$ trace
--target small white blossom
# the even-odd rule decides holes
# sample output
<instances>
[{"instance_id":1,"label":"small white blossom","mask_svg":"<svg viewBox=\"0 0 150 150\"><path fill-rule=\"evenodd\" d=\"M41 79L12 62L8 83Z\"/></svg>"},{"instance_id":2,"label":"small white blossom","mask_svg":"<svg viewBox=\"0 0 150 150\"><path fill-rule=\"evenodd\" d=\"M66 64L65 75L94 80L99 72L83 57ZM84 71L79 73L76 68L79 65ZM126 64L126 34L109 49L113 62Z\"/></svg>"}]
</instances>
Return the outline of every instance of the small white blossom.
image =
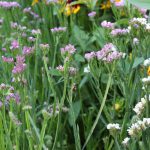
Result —
<instances>
[{"instance_id":1,"label":"small white blossom","mask_svg":"<svg viewBox=\"0 0 150 150\"><path fill-rule=\"evenodd\" d=\"M89 65L86 67L84 67L84 73L89 73L90 72L90 68Z\"/></svg>"},{"instance_id":2,"label":"small white blossom","mask_svg":"<svg viewBox=\"0 0 150 150\"><path fill-rule=\"evenodd\" d=\"M107 125L107 129L110 130L120 130L121 129L118 123L114 124L116 123L111 123Z\"/></svg>"},{"instance_id":3,"label":"small white blossom","mask_svg":"<svg viewBox=\"0 0 150 150\"><path fill-rule=\"evenodd\" d=\"M146 84L150 83L150 76L146 77L148 78L143 78L142 81L145 85Z\"/></svg>"},{"instance_id":4,"label":"small white blossom","mask_svg":"<svg viewBox=\"0 0 150 150\"><path fill-rule=\"evenodd\" d=\"M122 141L122 144L126 147L127 146L130 139L131 138L127 137Z\"/></svg>"},{"instance_id":5,"label":"small white blossom","mask_svg":"<svg viewBox=\"0 0 150 150\"><path fill-rule=\"evenodd\" d=\"M146 59L144 62L144 66L149 66L150 64L150 58Z\"/></svg>"}]
</instances>

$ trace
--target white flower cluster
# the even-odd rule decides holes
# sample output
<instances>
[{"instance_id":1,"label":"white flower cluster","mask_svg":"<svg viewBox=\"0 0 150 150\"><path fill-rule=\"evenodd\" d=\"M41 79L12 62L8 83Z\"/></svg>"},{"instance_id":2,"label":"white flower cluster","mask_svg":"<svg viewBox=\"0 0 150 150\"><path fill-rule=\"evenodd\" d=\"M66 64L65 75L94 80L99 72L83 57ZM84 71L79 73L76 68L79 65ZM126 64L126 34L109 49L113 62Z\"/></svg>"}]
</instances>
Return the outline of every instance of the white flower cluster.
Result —
<instances>
[{"instance_id":1,"label":"white flower cluster","mask_svg":"<svg viewBox=\"0 0 150 150\"><path fill-rule=\"evenodd\" d=\"M137 103L134 109L132 110L135 111L136 114L139 115L142 113L145 107L146 103L147 102L145 98L141 98L141 101Z\"/></svg>"},{"instance_id":2,"label":"white flower cluster","mask_svg":"<svg viewBox=\"0 0 150 150\"><path fill-rule=\"evenodd\" d=\"M143 78L142 81L145 85L146 84L150 83L150 76L146 77L148 78Z\"/></svg>"},{"instance_id":3,"label":"white flower cluster","mask_svg":"<svg viewBox=\"0 0 150 150\"><path fill-rule=\"evenodd\" d=\"M134 23L142 25L146 25L147 23L147 22L146 18L133 18L131 21L131 23Z\"/></svg>"},{"instance_id":4,"label":"white flower cluster","mask_svg":"<svg viewBox=\"0 0 150 150\"><path fill-rule=\"evenodd\" d=\"M127 147L125 146L127 146L130 139L131 138L127 137L122 141L123 146Z\"/></svg>"},{"instance_id":5,"label":"white flower cluster","mask_svg":"<svg viewBox=\"0 0 150 150\"><path fill-rule=\"evenodd\" d=\"M110 130L120 130L121 129L119 124L117 123L111 123L107 125L107 129Z\"/></svg>"},{"instance_id":6,"label":"white flower cluster","mask_svg":"<svg viewBox=\"0 0 150 150\"><path fill-rule=\"evenodd\" d=\"M143 64L145 67L146 65L146 67L150 65L150 58L149 58L145 60Z\"/></svg>"},{"instance_id":7,"label":"white flower cluster","mask_svg":"<svg viewBox=\"0 0 150 150\"><path fill-rule=\"evenodd\" d=\"M138 133L140 133L149 127L150 127L150 118L144 118L142 121L140 120L135 123L131 125L131 128L130 126L128 130L127 130L129 135L132 137L136 137L136 136L140 134Z\"/></svg>"},{"instance_id":8,"label":"white flower cluster","mask_svg":"<svg viewBox=\"0 0 150 150\"><path fill-rule=\"evenodd\" d=\"M150 23L147 23L145 28L146 28L147 31L150 31Z\"/></svg>"},{"instance_id":9,"label":"white flower cluster","mask_svg":"<svg viewBox=\"0 0 150 150\"><path fill-rule=\"evenodd\" d=\"M150 23L148 23L146 18L134 18L130 21L130 25L131 24L136 28L140 27L139 26L139 25L144 27L146 31L150 31Z\"/></svg>"}]
</instances>

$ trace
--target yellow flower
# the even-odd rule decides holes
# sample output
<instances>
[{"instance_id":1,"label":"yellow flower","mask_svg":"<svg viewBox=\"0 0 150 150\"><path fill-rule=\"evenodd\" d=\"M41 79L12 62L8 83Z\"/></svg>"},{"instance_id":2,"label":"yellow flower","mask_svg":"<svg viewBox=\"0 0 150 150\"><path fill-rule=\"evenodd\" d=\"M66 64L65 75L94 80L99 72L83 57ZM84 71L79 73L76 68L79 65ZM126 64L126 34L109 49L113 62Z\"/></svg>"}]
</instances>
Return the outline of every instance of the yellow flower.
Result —
<instances>
[{"instance_id":1,"label":"yellow flower","mask_svg":"<svg viewBox=\"0 0 150 150\"><path fill-rule=\"evenodd\" d=\"M33 0L32 5L32 6L39 2L39 0Z\"/></svg>"},{"instance_id":2,"label":"yellow flower","mask_svg":"<svg viewBox=\"0 0 150 150\"><path fill-rule=\"evenodd\" d=\"M76 5L78 6L74 6L73 11L74 14L78 13L80 9L80 5Z\"/></svg>"},{"instance_id":3,"label":"yellow flower","mask_svg":"<svg viewBox=\"0 0 150 150\"><path fill-rule=\"evenodd\" d=\"M115 103L114 107L116 111L119 111L121 109L121 105L119 103Z\"/></svg>"},{"instance_id":4,"label":"yellow flower","mask_svg":"<svg viewBox=\"0 0 150 150\"><path fill-rule=\"evenodd\" d=\"M104 9L109 9L111 6L110 0L107 0L107 2L102 3L100 8L106 10Z\"/></svg>"},{"instance_id":5,"label":"yellow flower","mask_svg":"<svg viewBox=\"0 0 150 150\"><path fill-rule=\"evenodd\" d=\"M150 66L149 66L147 71L147 75L150 76Z\"/></svg>"},{"instance_id":6,"label":"yellow flower","mask_svg":"<svg viewBox=\"0 0 150 150\"><path fill-rule=\"evenodd\" d=\"M65 15L70 16L71 14L75 14L79 12L80 10L80 5L72 6L71 7L68 3L65 8L65 12L64 10L65 14Z\"/></svg>"}]
</instances>

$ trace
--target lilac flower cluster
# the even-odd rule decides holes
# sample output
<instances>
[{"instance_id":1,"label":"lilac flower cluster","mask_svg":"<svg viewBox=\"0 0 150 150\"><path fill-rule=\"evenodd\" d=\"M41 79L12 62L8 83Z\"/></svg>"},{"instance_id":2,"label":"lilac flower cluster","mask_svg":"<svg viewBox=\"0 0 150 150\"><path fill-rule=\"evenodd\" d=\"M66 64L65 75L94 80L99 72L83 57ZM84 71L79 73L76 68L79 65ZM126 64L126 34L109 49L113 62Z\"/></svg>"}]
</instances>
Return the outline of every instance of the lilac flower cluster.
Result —
<instances>
[{"instance_id":1,"label":"lilac flower cluster","mask_svg":"<svg viewBox=\"0 0 150 150\"><path fill-rule=\"evenodd\" d=\"M63 48L60 49L62 54L66 54L66 53L70 54L74 54L76 50L76 47L75 49L74 45L69 44L67 45Z\"/></svg>"},{"instance_id":2,"label":"lilac flower cluster","mask_svg":"<svg viewBox=\"0 0 150 150\"><path fill-rule=\"evenodd\" d=\"M34 29L30 32L34 35L40 35L41 34L41 30L39 29Z\"/></svg>"},{"instance_id":3,"label":"lilac flower cluster","mask_svg":"<svg viewBox=\"0 0 150 150\"><path fill-rule=\"evenodd\" d=\"M11 43L10 49L13 50L20 48L19 47L19 42L17 40L13 40Z\"/></svg>"},{"instance_id":4,"label":"lilac flower cluster","mask_svg":"<svg viewBox=\"0 0 150 150\"><path fill-rule=\"evenodd\" d=\"M51 31L53 33L58 33L65 32L67 28L65 27L54 27L56 28L52 28Z\"/></svg>"},{"instance_id":5,"label":"lilac flower cluster","mask_svg":"<svg viewBox=\"0 0 150 150\"><path fill-rule=\"evenodd\" d=\"M94 52L89 53L85 54L85 58L89 61L94 58L98 58L96 59L104 61L108 62L111 62L120 58L124 56L124 53L120 52L117 51L115 46L111 43L109 43L105 45L104 46L100 51Z\"/></svg>"},{"instance_id":6,"label":"lilac flower cluster","mask_svg":"<svg viewBox=\"0 0 150 150\"><path fill-rule=\"evenodd\" d=\"M24 64L25 60L25 57L23 56L17 56L16 59L15 65L12 71L13 74L17 74L21 73L25 70L26 66L25 62Z\"/></svg>"},{"instance_id":7,"label":"lilac flower cluster","mask_svg":"<svg viewBox=\"0 0 150 150\"><path fill-rule=\"evenodd\" d=\"M14 62L14 59L12 57L8 57L2 56L2 60L5 62L10 63Z\"/></svg>"},{"instance_id":8,"label":"lilac flower cluster","mask_svg":"<svg viewBox=\"0 0 150 150\"><path fill-rule=\"evenodd\" d=\"M0 85L0 92L2 89L3 93L7 93L5 95L6 97L5 98L6 102L4 103L7 103L11 100L15 100L16 103L19 103L20 101L20 97L18 93L16 91L15 93L14 87L3 83L1 84ZM3 105L3 104L1 101L0 103Z\"/></svg>"},{"instance_id":9,"label":"lilac flower cluster","mask_svg":"<svg viewBox=\"0 0 150 150\"><path fill-rule=\"evenodd\" d=\"M145 17L143 18L148 18L148 15L145 13L147 13L147 9L141 8L137 8L140 13Z\"/></svg>"},{"instance_id":10,"label":"lilac flower cluster","mask_svg":"<svg viewBox=\"0 0 150 150\"><path fill-rule=\"evenodd\" d=\"M11 101L9 100L14 99L16 102L17 103L21 102L20 101L20 97L18 93L9 93L6 97L6 101Z\"/></svg>"},{"instance_id":11,"label":"lilac flower cluster","mask_svg":"<svg viewBox=\"0 0 150 150\"><path fill-rule=\"evenodd\" d=\"M87 16L91 17L95 17L96 16L96 12L94 11L91 12L87 14L89 15Z\"/></svg>"},{"instance_id":12,"label":"lilac flower cluster","mask_svg":"<svg viewBox=\"0 0 150 150\"><path fill-rule=\"evenodd\" d=\"M106 20L102 22L101 25L103 28L112 29L114 28L114 23L108 22Z\"/></svg>"},{"instance_id":13,"label":"lilac flower cluster","mask_svg":"<svg viewBox=\"0 0 150 150\"><path fill-rule=\"evenodd\" d=\"M69 74L71 75L75 75L76 74L78 70L77 69L73 67L69 67ZM57 70L61 72L64 72L64 66L60 65L57 67L56 68Z\"/></svg>"},{"instance_id":14,"label":"lilac flower cluster","mask_svg":"<svg viewBox=\"0 0 150 150\"><path fill-rule=\"evenodd\" d=\"M31 36L32 37L28 37L28 41L31 42L33 42L37 39L35 38Z\"/></svg>"},{"instance_id":15,"label":"lilac flower cluster","mask_svg":"<svg viewBox=\"0 0 150 150\"><path fill-rule=\"evenodd\" d=\"M85 55L85 59L87 59L89 61L94 58L96 57L96 53L93 51L94 52L86 53Z\"/></svg>"},{"instance_id":16,"label":"lilac flower cluster","mask_svg":"<svg viewBox=\"0 0 150 150\"><path fill-rule=\"evenodd\" d=\"M111 31L111 35L114 36L125 35L129 33L129 29L115 29Z\"/></svg>"},{"instance_id":17,"label":"lilac flower cluster","mask_svg":"<svg viewBox=\"0 0 150 150\"><path fill-rule=\"evenodd\" d=\"M34 48L33 47L29 47L25 46L23 48L23 55L29 55L33 53L34 52Z\"/></svg>"},{"instance_id":18,"label":"lilac flower cluster","mask_svg":"<svg viewBox=\"0 0 150 150\"><path fill-rule=\"evenodd\" d=\"M34 17L35 19L39 18L39 15L35 13L31 10L31 7L26 7L28 8L24 8L23 12L26 13L27 13Z\"/></svg>"},{"instance_id":19,"label":"lilac flower cluster","mask_svg":"<svg viewBox=\"0 0 150 150\"><path fill-rule=\"evenodd\" d=\"M20 4L16 2L10 2L4 1L0 1L0 7L8 9L13 8L20 7Z\"/></svg>"}]
</instances>

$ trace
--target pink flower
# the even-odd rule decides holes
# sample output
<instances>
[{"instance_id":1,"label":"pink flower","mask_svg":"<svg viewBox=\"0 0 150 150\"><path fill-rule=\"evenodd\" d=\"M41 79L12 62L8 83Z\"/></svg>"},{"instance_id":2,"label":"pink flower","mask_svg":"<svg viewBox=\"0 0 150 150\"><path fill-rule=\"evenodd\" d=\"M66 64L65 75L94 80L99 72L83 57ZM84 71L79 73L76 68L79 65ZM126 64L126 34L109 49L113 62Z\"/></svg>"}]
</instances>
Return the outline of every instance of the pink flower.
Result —
<instances>
[{"instance_id":1,"label":"pink flower","mask_svg":"<svg viewBox=\"0 0 150 150\"><path fill-rule=\"evenodd\" d=\"M23 56L17 56L16 59L15 65L12 71L13 74L17 74L21 73L25 70L26 66L25 62L24 64L25 60L25 57Z\"/></svg>"},{"instance_id":2,"label":"pink flower","mask_svg":"<svg viewBox=\"0 0 150 150\"><path fill-rule=\"evenodd\" d=\"M11 48L11 50L18 49L19 48L19 44L17 40L15 40L11 42L10 50Z\"/></svg>"},{"instance_id":3,"label":"pink flower","mask_svg":"<svg viewBox=\"0 0 150 150\"><path fill-rule=\"evenodd\" d=\"M69 44L67 45L63 48L60 49L62 54L67 54L65 53L74 54L76 50L74 46L74 45Z\"/></svg>"},{"instance_id":4,"label":"pink flower","mask_svg":"<svg viewBox=\"0 0 150 150\"><path fill-rule=\"evenodd\" d=\"M96 55L95 52L89 52L91 53L86 53L85 55L85 59L87 59L89 61L93 59L93 57L94 59Z\"/></svg>"},{"instance_id":5,"label":"pink flower","mask_svg":"<svg viewBox=\"0 0 150 150\"><path fill-rule=\"evenodd\" d=\"M15 61L14 60L12 57L8 57L2 56L2 60L5 62L11 63Z\"/></svg>"},{"instance_id":6,"label":"pink flower","mask_svg":"<svg viewBox=\"0 0 150 150\"><path fill-rule=\"evenodd\" d=\"M125 0L110 0L112 4L113 3L116 7L123 7L125 4Z\"/></svg>"},{"instance_id":7,"label":"pink flower","mask_svg":"<svg viewBox=\"0 0 150 150\"><path fill-rule=\"evenodd\" d=\"M23 54L25 55L29 55L33 53L34 52L34 48L33 47L29 47L25 46L23 48Z\"/></svg>"},{"instance_id":8,"label":"pink flower","mask_svg":"<svg viewBox=\"0 0 150 150\"><path fill-rule=\"evenodd\" d=\"M115 46L111 43L109 43L105 45L104 46L101 50L96 53L97 59L100 60L108 62L111 62L120 58L123 57L124 54L122 52L118 52L116 48L116 46Z\"/></svg>"},{"instance_id":9,"label":"pink flower","mask_svg":"<svg viewBox=\"0 0 150 150\"><path fill-rule=\"evenodd\" d=\"M93 11L87 14L89 15L87 16L91 17L95 17L96 13L97 12Z\"/></svg>"},{"instance_id":10,"label":"pink flower","mask_svg":"<svg viewBox=\"0 0 150 150\"><path fill-rule=\"evenodd\" d=\"M101 25L103 28L113 29L114 27L114 23L108 22L106 20L102 22Z\"/></svg>"},{"instance_id":11,"label":"pink flower","mask_svg":"<svg viewBox=\"0 0 150 150\"><path fill-rule=\"evenodd\" d=\"M111 34L112 36L125 35L129 33L129 29L115 29L111 31Z\"/></svg>"}]
</instances>

